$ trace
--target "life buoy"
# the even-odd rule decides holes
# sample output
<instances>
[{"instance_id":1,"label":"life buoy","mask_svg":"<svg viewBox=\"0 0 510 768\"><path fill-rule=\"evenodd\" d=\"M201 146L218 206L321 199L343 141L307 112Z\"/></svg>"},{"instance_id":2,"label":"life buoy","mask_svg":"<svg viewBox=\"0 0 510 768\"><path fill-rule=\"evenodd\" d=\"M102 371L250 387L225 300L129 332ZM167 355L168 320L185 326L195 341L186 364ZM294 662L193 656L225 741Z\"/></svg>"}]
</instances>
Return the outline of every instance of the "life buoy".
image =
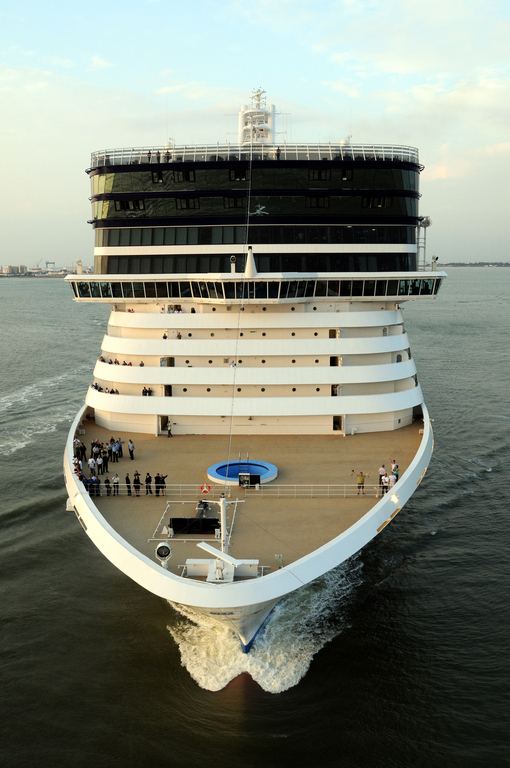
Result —
<instances>
[{"instance_id":1,"label":"life buoy","mask_svg":"<svg viewBox=\"0 0 510 768\"><path fill-rule=\"evenodd\" d=\"M209 493L210 491L210 486L206 484L202 484L200 488L201 492L204 493Z\"/></svg>"}]
</instances>

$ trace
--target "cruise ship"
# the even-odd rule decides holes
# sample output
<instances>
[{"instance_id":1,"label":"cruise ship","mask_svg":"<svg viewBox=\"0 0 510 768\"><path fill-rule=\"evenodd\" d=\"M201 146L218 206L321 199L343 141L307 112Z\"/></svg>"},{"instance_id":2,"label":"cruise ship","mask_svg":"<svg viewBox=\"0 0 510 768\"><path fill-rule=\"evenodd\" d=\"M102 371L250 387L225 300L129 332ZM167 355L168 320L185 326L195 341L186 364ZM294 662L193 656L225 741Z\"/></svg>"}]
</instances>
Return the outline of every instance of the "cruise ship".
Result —
<instances>
[{"instance_id":1,"label":"cruise ship","mask_svg":"<svg viewBox=\"0 0 510 768\"><path fill-rule=\"evenodd\" d=\"M409 300L433 302L445 275L426 263L425 237L429 219L418 214L420 162L416 148L384 144L278 142L276 111L259 88L239 111L238 142L117 149L93 152L89 169L95 240L93 274L68 275L75 301L110 304L111 312L85 400L72 425L63 458L68 504L92 542L117 568L151 593L229 626L247 652L276 604L347 560L386 528L420 485L433 453L433 434L403 318L402 305ZM104 460L90 470L81 451L94 458L94 445ZM75 453L84 461L80 474Z\"/></svg>"}]
</instances>

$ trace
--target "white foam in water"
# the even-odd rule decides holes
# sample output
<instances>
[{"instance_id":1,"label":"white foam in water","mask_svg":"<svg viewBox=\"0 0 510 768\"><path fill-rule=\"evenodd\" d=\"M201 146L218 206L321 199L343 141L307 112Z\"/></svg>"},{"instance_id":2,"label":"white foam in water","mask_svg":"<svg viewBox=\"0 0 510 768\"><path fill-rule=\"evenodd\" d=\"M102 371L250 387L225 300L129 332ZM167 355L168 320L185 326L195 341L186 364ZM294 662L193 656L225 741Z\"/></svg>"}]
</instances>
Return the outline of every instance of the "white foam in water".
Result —
<instances>
[{"instance_id":1,"label":"white foam in water","mask_svg":"<svg viewBox=\"0 0 510 768\"><path fill-rule=\"evenodd\" d=\"M70 421L75 414L76 410L68 410L60 409L52 411L53 413L45 418L33 419L29 424L22 426L18 425L11 429L7 428L3 429L3 438L0 444L0 453L5 456L11 455L17 451L21 450L32 443L39 435L45 435L56 431L58 424L64 421Z\"/></svg>"},{"instance_id":2,"label":"white foam in water","mask_svg":"<svg viewBox=\"0 0 510 768\"><path fill-rule=\"evenodd\" d=\"M487 472L492 472L494 468L498 468L502 465L502 461L499 459L489 462L477 457L470 460L475 464L479 466Z\"/></svg>"},{"instance_id":3,"label":"white foam in water","mask_svg":"<svg viewBox=\"0 0 510 768\"><path fill-rule=\"evenodd\" d=\"M211 619L182 606L171 604L185 619L168 628L179 648L183 665L201 688L218 692L241 673L248 673L267 692L280 693L296 685L305 675L315 654L347 626L342 614L342 605L361 581L361 560L355 558L295 593L277 605L263 631L257 638L248 654L243 653L239 639L235 633Z\"/></svg>"},{"instance_id":4,"label":"white foam in water","mask_svg":"<svg viewBox=\"0 0 510 768\"><path fill-rule=\"evenodd\" d=\"M7 456L23 449L39 436L55 431L59 423L73 419L76 414L78 405L66 401L62 396L62 386L64 382L80 376L82 370L87 370L84 365L79 369L67 372L53 378L34 383L0 398L0 413L4 414L2 428L2 439L0 443L0 451L2 455Z\"/></svg>"},{"instance_id":5,"label":"white foam in water","mask_svg":"<svg viewBox=\"0 0 510 768\"><path fill-rule=\"evenodd\" d=\"M0 397L0 412L7 411L20 404L27 404L32 405L34 399L39 399L59 385L69 379L73 379L83 371L88 370L87 366L81 366L80 368L66 372L52 378L36 382L18 390L11 392L7 395Z\"/></svg>"}]
</instances>

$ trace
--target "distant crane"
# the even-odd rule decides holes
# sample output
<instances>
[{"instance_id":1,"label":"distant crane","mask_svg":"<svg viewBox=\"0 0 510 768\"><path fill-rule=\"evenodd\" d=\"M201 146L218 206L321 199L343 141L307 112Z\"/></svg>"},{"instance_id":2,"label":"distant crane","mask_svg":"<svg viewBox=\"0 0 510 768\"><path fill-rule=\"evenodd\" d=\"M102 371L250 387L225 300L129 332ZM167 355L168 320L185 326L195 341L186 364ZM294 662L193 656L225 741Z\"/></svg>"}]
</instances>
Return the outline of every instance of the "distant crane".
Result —
<instances>
[{"instance_id":1,"label":"distant crane","mask_svg":"<svg viewBox=\"0 0 510 768\"><path fill-rule=\"evenodd\" d=\"M46 261L45 264L46 264L46 268L51 267L54 269L55 269L55 262L53 261Z\"/></svg>"}]
</instances>

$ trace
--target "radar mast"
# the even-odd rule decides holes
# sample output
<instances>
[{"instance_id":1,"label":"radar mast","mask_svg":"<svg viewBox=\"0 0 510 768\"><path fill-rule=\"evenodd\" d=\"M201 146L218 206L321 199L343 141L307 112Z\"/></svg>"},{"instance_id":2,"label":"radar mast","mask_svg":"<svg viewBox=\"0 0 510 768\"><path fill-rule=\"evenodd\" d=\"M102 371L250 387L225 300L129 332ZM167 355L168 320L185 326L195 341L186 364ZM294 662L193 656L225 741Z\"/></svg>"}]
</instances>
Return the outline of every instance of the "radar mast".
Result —
<instances>
[{"instance_id":1,"label":"radar mast","mask_svg":"<svg viewBox=\"0 0 510 768\"><path fill-rule=\"evenodd\" d=\"M275 144L275 105L270 105L268 108L264 97L265 91L260 88L254 90L251 96L250 106L242 105L239 115L239 125L238 136L240 145L265 143L270 144Z\"/></svg>"}]
</instances>

